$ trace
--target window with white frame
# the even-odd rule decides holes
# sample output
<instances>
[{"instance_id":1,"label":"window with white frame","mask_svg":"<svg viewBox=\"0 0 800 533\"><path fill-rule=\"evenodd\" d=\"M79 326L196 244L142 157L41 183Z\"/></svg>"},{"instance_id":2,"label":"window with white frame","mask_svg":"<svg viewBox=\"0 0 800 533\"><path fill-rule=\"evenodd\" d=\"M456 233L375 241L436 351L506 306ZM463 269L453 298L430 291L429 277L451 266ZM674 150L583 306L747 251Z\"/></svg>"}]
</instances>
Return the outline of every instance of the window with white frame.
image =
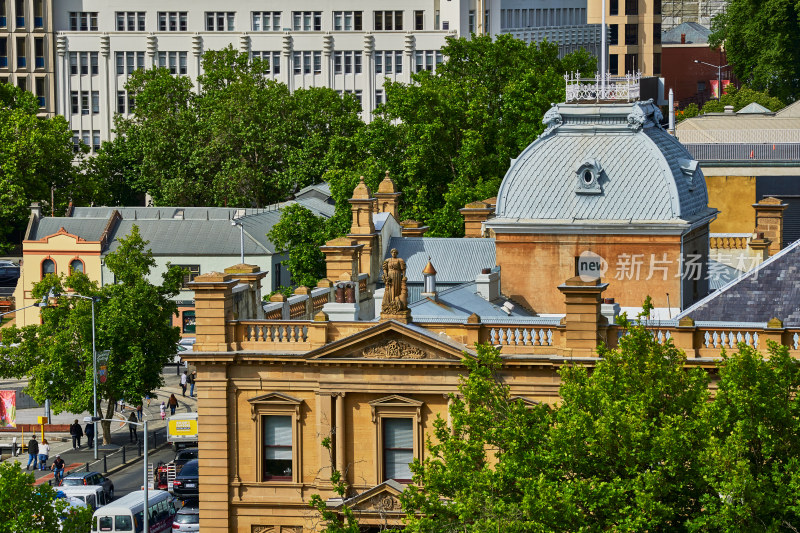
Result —
<instances>
[{"instance_id":1,"label":"window with white frame","mask_svg":"<svg viewBox=\"0 0 800 533\"><path fill-rule=\"evenodd\" d=\"M188 16L187 12L169 11L171 12L158 12L157 16L158 20L158 31L168 31L172 32L179 31L187 31L188 27Z\"/></svg>"},{"instance_id":2,"label":"window with white frame","mask_svg":"<svg viewBox=\"0 0 800 533\"><path fill-rule=\"evenodd\" d=\"M157 63L159 68L168 68L171 74L179 74L183 75L187 74L188 53L180 51L159 51L157 55Z\"/></svg>"},{"instance_id":3,"label":"window with white frame","mask_svg":"<svg viewBox=\"0 0 800 533\"><path fill-rule=\"evenodd\" d=\"M100 138L100 131L98 130L92 130L92 151L96 153L97 152L99 151L101 143Z\"/></svg>"},{"instance_id":4,"label":"window with white frame","mask_svg":"<svg viewBox=\"0 0 800 533\"><path fill-rule=\"evenodd\" d=\"M384 11L374 11L374 30L379 31L395 31L403 29L403 10L397 10L393 11L389 10Z\"/></svg>"},{"instance_id":5,"label":"window with white frame","mask_svg":"<svg viewBox=\"0 0 800 533\"><path fill-rule=\"evenodd\" d=\"M251 58L257 58L262 60L268 62L270 74L280 74L280 65L281 53L277 51L251 51Z\"/></svg>"},{"instance_id":6,"label":"window with white frame","mask_svg":"<svg viewBox=\"0 0 800 533\"><path fill-rule=\"evenodd\" d=\"M322 70L321 51L295 51L293 54L293 73L296 74L319 74Z\"/></svg>"},{"instance_id":7,"label":"window with white frame","mask_svg":"<svg viewBox=\"0 0 800 533\"><path fill-rule=\"evenodd\" d=\"M73 134L72 138L73 146L73 151L77 154L80 150L80 132L77 130L72 130L72 134Z\"/></svg>"},{"instance_id":8,"label":"window with white frame","mask_svg":"<svg viewBox=\"0 0 800 533\"><path fill-rule=\"evenodd\" d=\"M72 114L80 114L84 115L93 114L99 114L99 91L70 91L70 101Z\"/></svg>"},{"instance_id":9,"label":"window with white frame","mask_svg":"<svg viewBox=\"0 0 800 533\"><path fill-rule=\"evenodd\" d=\"M398 74L402 73L402 51L375 51L375 74Z\"/></svg>"},{"instance_id":10,"label":"window with white frame","mask_svg":"<svg viewBox=\"0 0 800 533\"><path fill-rule=\"evenodd\" d=\"M281 31L281 12L277 11L252 11L251 26L252 31Z\"/></svg>"},{"instance_id":11,"label":"window with white frame","mask_svg":"<svg viewBox=\"0 0 800 533\"><path fill-rule=\"evenodd\" d=\"M264 442L263 473L264 480L291 480L293 471L293 455L292 416L267 415L263 416Z\"/></svg>"},{"instance_id":12,"label":"window with white frame","mask_svg":"<svg viewBox=\"0 0 800 533\"><path fill-rule=\"evenodd\" d=\"M349 74L353 73L358 74L362 73L362 51L334 51L334 74Z\"/></svg>"},{"instance_id":13,"label":"window with white frame","mask_svg":"<svg viewBox=\"0 0 800 533\"><path fill-rule=\"evenodd\" d=\"M378 481L385 481L391 479L405 483L411 482L411 474L409 465L414 459L420 457L423 439L422 435L421 414L422 402L409 398L397 395L393 395L368 402L371 408L373 421L376 427L376 453L375 462Z\"/></svg>"},{"instance_id":14,"label":"window with white frame","mask_svg":"<svg viewBox=\"0 0 800 533\"><path fill-rule=\"evenodd\" d=\"M145 31L145 12L141 11L132 11L122 12L118 11L116 14L116 31Z\"/></svg>"},{"instance_id":15,"label":"window with white frame","mask_svg":"<svg viewBox=\"0 0 800 533\"><path fill-rule=\"evenodd\" d=\"M89 75L99 75L99 59L98 52L70 52L69 55L70 75Z\"/></svg>"},{"instance_id":16,"label":"window with white frame","mask_svg":"<svg viewBox=\"0 0 800 533\"><path fill-rule=\"evenodd\" d=\"M362 31L363 23L363 11L333 11L333 27L334 31Z\"/></svg>"},{"instance_id":17,"label":"window with white frame","mask_svg":"<svg viewBox=\"0 0 800 533\"><path fill-rule=\"evenodd\" d=\"M131 94L124 90L119 90L121 91L117 91L117 112L121 114L132 113L135 106L135 102L134 98Z\"/></svg>"},{"instance_id":18,"label":"window with white frame","mask_svg":"<svg viewBox=\"0 0 800 533\"><path fill-rule=\"evenodd\" d=\"M376 89L375 92L375 105L376 107L382 105L385 101L385 97L384 90L382 89Z\"/></svg>"},{"instance_id":19,"label":"window with white frame","mask_svg":"<svg viewBox=\"0 0 800 533\"><path fill-rule=\"evenodd\" d=\"M141 51L136 52L132 51L126 52L122 51L115 52L116 70L117 75L131 75L135 69L143 70L145 67L145 52Z\"/></svg>"},{"instance_id":20,"label":"window with white frame","mask_svg":"<svg viewBox=\"0 0 800 533\"><path fill-rule=\"evenodd\" d=\"M435 71L437 66L443 62L443 57L440 51L428 50L419 50L415 52L415 68L414 72L419 72L424 70L431 71Z\"/></svg>"},{"instance_id":21,"label":"window with white frame","mask_svg":"<svg viewBox=\"0 0 800 533\"><path fill-rule=\"evenodd\" d=\"M321 31L322 11L296 11L292 13L293 27L292 25L294 31Z\"/></svg>"},{"instance_id":22,"label":"window with white frame","mask_svg":"<svg viewBox=\"0 0 800 533\"><path fill-rule=\"evenodd\" d=\"M98 12L69 12L69 25L70 31L98 31Z\"/></svg>"},{"instance_id":23,"label":"window with white frame","mask_svg":"<svg viewBox=\"0 0 800 533\"><path fill-rule=\"evenodd\" d=\"M206 12L206 31L234 31L235 27L235 12Z\"/></svg>"}]
</instances>

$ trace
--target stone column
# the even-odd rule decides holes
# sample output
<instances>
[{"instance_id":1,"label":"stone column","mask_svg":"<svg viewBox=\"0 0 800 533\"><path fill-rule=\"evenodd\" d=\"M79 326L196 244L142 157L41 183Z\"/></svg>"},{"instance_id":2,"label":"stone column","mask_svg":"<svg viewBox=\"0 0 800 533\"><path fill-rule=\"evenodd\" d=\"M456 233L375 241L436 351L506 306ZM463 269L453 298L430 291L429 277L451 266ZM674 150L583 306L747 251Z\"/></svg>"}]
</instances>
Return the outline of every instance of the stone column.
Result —
<instances>
[{"instance_id":1,"label":"stone column","mask_svg":"<svg viewBox=\"0 0 800 533\"><path fill-rule=\"evenodd\" d=\"M233 275L216 272L211 272L195 277L194 281L188 284L189 288L195 291L195 308L197 329L195 346L198 351L218 351L227 352L229 348L226 332L226 322L233 319L233 308L232 289L238 282Z\"/></svg>"},{"instance_id":2,"label":"stone column","mask_svg":"<svg viewBox=\"0 0 800 533\"><path fill-rule=\"evenodd\" d=\"M386 212L391 214L396 221L400 222L399 217L399 204L402 193L397 190L397 186L389 176L389 172L387 169L384 180L379 185L378 191L375 195L378 205L377 212Z\"/></svg>"},{"instance_id":3,"label":"stone column","mask_svg":"<svg viewBox=\"0 0 800 533\"><path fill-rule=\"evenodd\" d=\"M477 201L466 205L465 207L459 210L464 218L465 224L465 237L470 238L478 238L483 237L482 225L494 212L494 208L490 204L483 202Z\"/></svg>"},{"instance_id":4,"label":"stone column","mask_svg":"<svg viewBox=\"0 0 800 533\"><path fill-rule=\"evenodd\" d=\"M574 357L591 357L596 356L596 348L599 340L598 329L604 319L601 314L602 292L608 287L608 283L601 283L599 279L591 281L583 281L578 275L569 279L557 288L565 295L566 305L565 330L564 334L566 351Z\"/></svg>"},{"instance_id":5,"label":"stone column","mask_svg":"<svg viewBox=\"0 0 800 533\"><path fill-rule=\"evenodd\" d=\"M777 198L771 197L766 197L759 202L753 205L755 210L756 224L755 233L763 233L765 238L771 240L768 250L770 256L774 255L782 248L783 228L783 211L789 206Z\"/></svg>"},{"instance_id":6,"label":"stone column","mask_svg":"<svg viewBox=\"0 0 800 533\"><path fill-rule=\"evenodd\" d=\"M339 392L336 401L336 413L335 448L335 456L336 468L344 476L347 468L346 457L346 429L345 398L345 392Z\"/></svg>"}]
</instances>

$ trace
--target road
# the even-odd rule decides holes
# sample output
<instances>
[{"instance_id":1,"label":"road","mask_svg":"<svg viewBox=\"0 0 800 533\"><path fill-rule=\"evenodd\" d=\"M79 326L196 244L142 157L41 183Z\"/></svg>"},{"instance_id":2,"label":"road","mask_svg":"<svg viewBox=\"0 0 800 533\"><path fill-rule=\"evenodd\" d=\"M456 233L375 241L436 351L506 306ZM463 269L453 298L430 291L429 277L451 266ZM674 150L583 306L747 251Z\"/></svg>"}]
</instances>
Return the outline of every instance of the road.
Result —
<instances>
[{"instance_id":1,"label":"road","mask_svg":"<svg viewBox=\"0 0 800 533\"><path fill-rule=\"evenodd\" d=\"M126 495L131 492L141 490L144 476L142 461L130 465L120 470L109 476L114 484L115 490L115 498L119 498ZM170 446L149 454L149 464L157 465L159 461L166 463L175 458L175 450Z\"/></svg>"}]
</instances>

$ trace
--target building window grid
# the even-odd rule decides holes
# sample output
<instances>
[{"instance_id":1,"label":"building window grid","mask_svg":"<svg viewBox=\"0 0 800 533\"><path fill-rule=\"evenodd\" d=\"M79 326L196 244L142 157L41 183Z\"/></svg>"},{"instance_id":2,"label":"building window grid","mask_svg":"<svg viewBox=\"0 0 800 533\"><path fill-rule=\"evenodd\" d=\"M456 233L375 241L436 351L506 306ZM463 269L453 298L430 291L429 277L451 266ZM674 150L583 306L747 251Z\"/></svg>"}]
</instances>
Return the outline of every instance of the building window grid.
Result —
<instances>
[{"instance_id":1,"label":"building window grid","mask_svg":"<svg viewBox=\"0 0 800 533\"><path fill-rule=\"evenodd\" d=\"M635 24L625 24L625 45L629 46L638 44L638 24L634 23Z\"/></svg>"},{"instance_id":2,"label":"building window grid","mask_svg":"<svg viewBox=\"0 0 800 533\"><path fill-rule=\"evenodd\" d=\"M178 74L183 75L187 74L188 68L188 52L170 51L160 51L157 55L157 65L161 68L168 68L171 74L175 75Z\"/></svg>"},{"instance_id":3,"label":"building window grid","mask_svg":"<svg viewBox=\"0 0 800 533\"><path fill-rule=\"evenodd\" d=\"M206 31L235 31L235 12L206 12Z\"/></svg>"},{"instance_id":4,"label":"building window grid","mask_svg":"<svg viewBox=\"0 0 800 533\"><path fill-rule=\"evenodd\" d=\"M35 80L35 94L36 94L39 106L41 108L45 107L46 101L45 93L46 81L44 77L36 77Z\"/></svg>"},{"instance_id":5,"label":"building window grid","mask_svg":"<svg viewBox=\"0 0 800 533\"><path fill-rule=\"evenodd\" d=\"M268 62L269 68L268 73L275 75L280 74L280 65L281 53L277 51L253 51L251 54L251 58L257 58L262 60Z\"/></svg>"},{"instance_id":6,"label":"building window grid","mask_svg":"<svg viewBox=\"0 0 800 533\"><path fill-rule=\"evenodd\" d=\"M69 23L70 31L98 31L98 12L69 12Z\"/></svg>"},{"instance_id":7,"label":"building window grid","mask_svg":"<svg viewBox=\"0 0 800 533\"><path fill-rule=\"evenodd\" d=\"M610 24L609 26L608 39L609 45L619 45L619 24Z\"/></svg>"},{"instance_id":8,"label":"building window grid","mask_svg":"<svg viewBox=\"0 0 800 533\"><path fill-rule=\"evenodd\" d=\"M322 11L296 11L292 13L293 27L292 25L294 31L321 31L322 27L321 21L322 21Z\"/></svg>"},{"instance_id":9,"label":"building window grid","mask_svg":"<svg viewBox=\"0 0 800 533\"><path fill-rule=\"evenodd\" d=\"M132 74L134 70L144 70L145 66L145 52L141 51L130 51L126 52L120 51L115 53L116 67L117 75L128 75Z\"/></svg>"},{"instance_id":10,"label":"building window grid","mask_svg":"<svg viewBox=\"0 0 800 533\"><path fill-rule=\"evenodd\" d=\"M277 11L255 11L251 13L251 27L252 31L281 31L281 12Z\"/></svg>"},{"instance_id":11,"label":"building window grid","mask_svg":"<svg viewBox=\"0 0 800 533\"><path fill-rule=\"evenodd\" d=\"M419 50L415 52L415 73L424 70L435 72L437 66L443 62L443 57L440 51L436 50Z\"/></svg>"},{"instance_id":12,"label":"building window grid","mask_svg":"<svg viewBox=\"0 0 800 533\"><path fill-rule=\"evenodd\" d=\"M158 24L158 31L168 31L172 32L179 31L188 31L188 12L171 11L171 12L157 12Z\"/></svg>"},{"instance_id":13,"label":"building window grid","mask_svg":"<svg viewBox=\"0 0 800 533\"><path fill-rule=\"evenodd\" d=\"M375 51L375 73L388 75L393 74L402 74L402 51Z\"/></svg>"},{"instance_id":14,"label":"building window grid","mask_svg":"<svg viewBox=\"0 0 800 533\"><path fill-rule=\"evenodd\" d=\"M141 11L123 11L121 12L116 12L116 31L145 31L145 12Z\"/></svg>"},{"instance_id":15,"label":"building window grid","mask_svg":"<svg viewBox=\"0 0 800 533\"><path fill-rule=\"evenodd\" d=\"M362 51L334 51L334 74L362 74Z\"/></svg>"},{"instance_id":16,"label":"building window grid","mask_svg":"<svg viewBox=\"0 0 800 533\"><path fill-rule=\"evenodd\" d=\"M625 15L639 15L639 0L625 0Z\"/></svg>"},{"instance_id":17,"label":"building window grid","mask_svg":"<svg viewBox=\"0 0 800 533\"><path fill-rule=\"evenodd\" d=\"M333 27L334 31L362 31L363 25L363 11L333 11Z\"/></svg>"},{"instance_id":18,"label":"building window grid","mask_svg":"<svg viewBox=\"0 0 800 533\"><path fill-rule=\"evenodd\" d=\"M399 31L403 29L403 10L387 10L385 11L374 11L374 31Z\"/></svg>"}]
</instances>

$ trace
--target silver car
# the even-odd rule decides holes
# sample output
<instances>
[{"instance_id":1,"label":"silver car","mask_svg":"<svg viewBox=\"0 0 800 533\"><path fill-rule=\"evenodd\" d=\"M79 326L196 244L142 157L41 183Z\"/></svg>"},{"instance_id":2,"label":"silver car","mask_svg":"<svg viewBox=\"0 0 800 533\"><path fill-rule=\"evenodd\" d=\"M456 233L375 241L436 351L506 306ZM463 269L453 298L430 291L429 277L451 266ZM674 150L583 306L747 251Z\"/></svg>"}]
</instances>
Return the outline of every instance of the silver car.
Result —
<instances>
[{"instance_id":1,"label":"silver car","mask_svg":"<svg viewBox=\"0 0 800 533\"><path fill-rule=\"evenodd\" d=\"M187 506L180 509L175 516L172 528L172 531L189 532L199 532L199 509L196 507L189 507Z\"/></svg>"}]
</instances>

